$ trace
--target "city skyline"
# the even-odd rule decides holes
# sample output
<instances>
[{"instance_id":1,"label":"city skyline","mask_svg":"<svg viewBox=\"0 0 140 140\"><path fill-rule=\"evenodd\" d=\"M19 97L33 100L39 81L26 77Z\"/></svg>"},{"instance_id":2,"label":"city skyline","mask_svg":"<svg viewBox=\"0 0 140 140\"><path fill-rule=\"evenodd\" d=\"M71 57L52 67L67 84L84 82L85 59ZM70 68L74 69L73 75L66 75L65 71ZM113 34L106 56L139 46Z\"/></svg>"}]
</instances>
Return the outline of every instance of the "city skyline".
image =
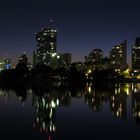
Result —
<instances>
[{"instance_id":1,"label":"city skyline","mask_svg":"<svg viewBox=\"0 0 140 140\"><path fill-rule=\"evenodd\" d=\"M12 63L17 63L17 59L22 53L26 51L30 61L32 60L32 52L36 49L35 32L41 31L39 30L47 26L51 26L52 26L58 30L58 38L57 43L58 52L68 52L72 54L73 60L78 61L83 60L85 55L86 55L93 49L99 48L103 50L105 56L109 56L109 52L113 46L125 40L129 41L128 42L128 63L130 63L131 48L134 43L136 37L140 37L140 33L139 26L140 20L138 19L139 15L139 0L129 1L122 1L118 0L113 2L109 0L103 1L99 0L91 1L66 1L60 0L59 2L55 0L49 1L41 0L43 1L35 1L31 0L30 2L25 0L21 1L13 0L12 2L2 1L0 9L1 21L1 25L0 29L1 31L0 35L1 39L0 44L1 48L0 55L0 59L7 56L13 60ZM49 20L53 18L53 22L50 25Z\"/></svg>"}]
</instances>

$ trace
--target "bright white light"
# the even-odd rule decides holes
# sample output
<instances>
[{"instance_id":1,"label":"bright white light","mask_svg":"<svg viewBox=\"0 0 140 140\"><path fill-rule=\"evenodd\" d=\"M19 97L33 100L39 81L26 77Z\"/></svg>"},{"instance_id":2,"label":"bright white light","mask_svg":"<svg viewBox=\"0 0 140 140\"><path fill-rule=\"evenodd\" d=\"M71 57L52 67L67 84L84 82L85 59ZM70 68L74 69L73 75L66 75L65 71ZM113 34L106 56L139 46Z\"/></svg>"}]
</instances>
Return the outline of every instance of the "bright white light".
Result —
<instances>
[{"instance_id":1,"label":"bright white light","mask_svg":"<svg viewBox=\"0 0 140 140\"><path fill-rule=\"evenodd\" d=\"M56 105L54 101L52 99L51 103L51 107L54 108L56 107Z\"/></svg>"},{"instance_id":2,"label":"bright white light","mask_svg":"<svg viewBox=\"0 0 140 140\"><path fill-rule=\"evenodd\" d=\"M57 106L59 105L59 100L58 98L56 102Z\"/></svg>"},{"instance_id":3,"label":"bright white light","mask_svg":"<svg viewBox=\"0 0 140 140\"><path fill-rule=\"evenodd\" d=\"M55 57L57 54L56 53L52 53L52 57Z\"/></svg>"},{"instance_id":4,"label":"bright white light","mask_svg":"<svg viewBox=\"0 0 140 140\"><path fill-rule=\"evenodd\" d=\"M57 58L59 59L60 57L58 54Z\"/></svg>"}]
</instances>

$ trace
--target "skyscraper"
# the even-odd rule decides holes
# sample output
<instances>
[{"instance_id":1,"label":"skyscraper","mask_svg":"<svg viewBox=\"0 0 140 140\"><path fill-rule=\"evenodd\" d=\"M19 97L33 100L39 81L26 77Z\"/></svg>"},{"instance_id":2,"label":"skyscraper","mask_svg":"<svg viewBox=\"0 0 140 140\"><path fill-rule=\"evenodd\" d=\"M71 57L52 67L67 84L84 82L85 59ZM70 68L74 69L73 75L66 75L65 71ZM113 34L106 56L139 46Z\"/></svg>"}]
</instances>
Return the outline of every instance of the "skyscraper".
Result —
<instances>
[{"instance_id":1,"label":"skyscraper","mask_svg":"<svg viewBox=\"0 0 140 140\"><path fill-rule=\"evenodd\" d=\"M103 51L100 49L93 49L89 54L88 56L85 56L85 64L88 70L89 68L93 70L98 69L100 69L101 65L101 61L103 57Z\"/></svg>"},{"instance_id":2,"label":"skyscraper","mask_svg":"<svg viewBox=\"0 0 140 140\"><path fill-rule=\"evenodd\" d=\"M57 58L56 47L57 49L56 45L57 47L57 31L48 27L44 29L40 32L36 34L37 48L37 65L38 63L41 64L49 65L51 66Z\"/></svg>"},{"instance_id":3,"label":"skyscraper","mask_svg":"<svg viewBox=\"0 0 140 140\"><path fill-rule=\"evenodd\" d=\"M89 54L88 56L85 56L85 62L96 62L100 61L101 58L103 58L103 51L100 49L93 49Z\"/></svg>"},{"instance_id":4,"label":"skyscraper","mask_svg":"<svg viewBox=\"0 0 140 140\"><path fill-rule=\"evenodd\" d=\"M59 60L59 66L67 66L71 64L71 54L69 53L62 53L58 55L60 56Z\"/></svg>"},{"instance_id":5,"label":"skyscraper","mask_svg":"<svg viewBox=\"0 0 140 140\"><path fill-rule=\"evenodd\" d=\"M132 48L132 71L136 73L139 72L140 72L140 38L136 38L135 43Z\"/></svg>"},{"instance_id":6,"label":"skyscraper","mask_svg":"<svg viewBox=\"0 0 140 140\"><path fill-rule=\"evenodd\" d=\"M110 52L110 57L111 63L113 67L113 68L118 69L122 69L120 70L128 68L127 67L127 41L125 41L121 43L122 44L116 45L114 46Z\"/></svg>"}]
</instances>

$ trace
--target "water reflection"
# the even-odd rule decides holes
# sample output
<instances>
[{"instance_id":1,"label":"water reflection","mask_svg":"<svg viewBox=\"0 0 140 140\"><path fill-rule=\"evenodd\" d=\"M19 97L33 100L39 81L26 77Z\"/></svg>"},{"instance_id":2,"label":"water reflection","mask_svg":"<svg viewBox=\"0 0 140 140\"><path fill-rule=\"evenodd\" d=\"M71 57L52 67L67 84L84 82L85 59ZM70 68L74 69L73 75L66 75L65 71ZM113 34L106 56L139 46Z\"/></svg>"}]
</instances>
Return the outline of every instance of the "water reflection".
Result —
<instances>
[{"instance_id":1,"label":"water reflection","mask_svg":"<svg viewBox=\"0 0 140 140\"><path fill-rule=\"evenodd\" d=\"M71 106L72 102L72 97L80 99L84 101L85 105L89 107L89 111L90 110L95 113L102 112L104 107L108 102L110 112L112 113L114 117L126 121L128 116L126 115L133 115L133 120L137 125L140 124L140 84L135 83L129 84L122 84L124 85L118 84L113 85L101 86L97 87L92 84L87 83L86 87L84 87L80 88L75 86L74 87L70 87L60 86L56 88L49 88L45 89L43 88L27 89L24 87L17 88L12 90L23 105L26 104L26 101L31 94L32 98L32 104L33 108L35 108L33 124L33 129L35 129L42 134L46 134L47 135L49 140L53 137L57 130L57 124L56 119L57 115L56 112L57 108L65 106ZM4 100L5 104L12 95L10 94L11 89L9 90L0 89L0 102L1 104ZM131 114L127 114L128 104L131 104ZM128 102L128 98L132 99L130 100L132 101Z\"/></svg>"},{"instance_id":2,"label":"water reflection","mask_svg":"<svg viewBox=\"0 0 140 140\"><path fill-rule=\"evenodd\" d=\"M35 91L34 91L32 103L35 108L35 117L33 125L33 128L37 128L41 133L46 133L48 137L48 139L52 139L51 138L54 132L55 134L56 128L56 110L58 106L69 106L71 102L71 95L66 89L56 90L55 89L50 91L46 90L39 89ZM40 94L41 92L41 96Z\"/></svg>"},{"instance_id":3,"label":"water reflection","mask_svg":"<svg viewBox=\"0 0 140 140\"><path fill-rule=\"evenodd\" d=\"M33 126L34 128L38 128L39 129L41 133L47 133L51 134L51 133L56 131L55 121L56 113L55 115L56 109L56 108L59 104L59 99L50 97L48 94L43 95L45 96L39 97L41 96L35 96L34 94L33 99L33 105L36 109L34 122Z\"/></svg>"},{"instance_id":4,"label":"water reflection","mask_svg":"<svg viewBox=\"0 0 140 140\"><path fill-rule=\"evenodd\" d=\"M132 84L132 110L133 116L135 120L136 124L140 124L140 84Z\"/></svg>"}]
</instances>

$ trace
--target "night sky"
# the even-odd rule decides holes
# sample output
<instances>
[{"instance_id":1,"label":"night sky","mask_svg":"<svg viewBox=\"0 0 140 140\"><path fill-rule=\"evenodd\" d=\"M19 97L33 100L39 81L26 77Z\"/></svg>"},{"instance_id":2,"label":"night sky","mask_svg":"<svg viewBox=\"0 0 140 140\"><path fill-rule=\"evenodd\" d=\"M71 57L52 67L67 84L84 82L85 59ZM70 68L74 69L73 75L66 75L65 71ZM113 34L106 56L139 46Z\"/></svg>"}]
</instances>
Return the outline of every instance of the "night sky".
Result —
<instances>
[{"instance_id":1,"label":"night sky","mask_svg":"<svg viewBox=\"0 0 140 140\"><path fill-rule=\"evenodd\" d=\"M14 64L17 62L17 58L24 52L26 52L31 61L32 56L32 52L36 49L35 32L39 32L43 27L50 26L49 20L53 18L53 22L51 26L58 30L58 34L57 47L58 52L68 52L72 53L73 60L83 60L84 56L89 53L93 49L100 48L104 51L104 56L108 56L109 52L114 45L123 42L124 40L128 40L128 59L130 62L130 50L133 43L136 37L140 37L140 1L138 0L79 0L1 0L0 5L0 58L11 57Z\"/></svg>"}]
</instances>

